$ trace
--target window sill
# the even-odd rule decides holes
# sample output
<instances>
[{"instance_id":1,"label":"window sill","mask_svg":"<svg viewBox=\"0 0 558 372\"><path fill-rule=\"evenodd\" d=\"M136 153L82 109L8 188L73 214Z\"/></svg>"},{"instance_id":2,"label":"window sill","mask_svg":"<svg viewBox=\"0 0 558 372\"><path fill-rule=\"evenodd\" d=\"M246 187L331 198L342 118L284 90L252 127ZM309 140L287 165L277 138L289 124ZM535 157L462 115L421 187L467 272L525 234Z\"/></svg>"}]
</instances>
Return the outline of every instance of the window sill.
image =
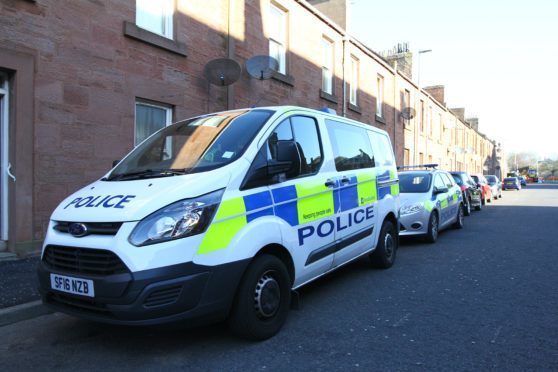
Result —
<instances>
[{"instance_id":1,"label":"window sill","mask_svg":"<svg viewBox=\"0 0 558 372\"><path fill-rule=\"evenodd\" d=\"M146 30L139 27L132 22L124 21L124 35L131 38L135 39L160 48L185 57L187 56L185 44L169 39Z\"/></svg>"},{"instance_id":2,"label":"window sill","mask_svg":"<svg viewBox=\"0 0 558 372\"><path fill-rule=\"evenodd\" d=\"M351 103L348 104L348 109L359 114L362 114L362 109L357 105L355 105Z\"/></svg>"},{"instance_id":3,"label":"window sill","mask_svg":"<svg viewBox=\"0 0 558 372\"><path fill-rule=\"evenodd\" d=\"M327 93L320 89L320 98L336 104L338 103L338 100L336 96L332 94Z\"/></svg>"},{"instance_id":4,"label":"window sill","mask_svg":"<svg viewBox=\"0 0 558 372\"><path fill-rule=\"evenodd\" d=\"M290 86L294 86L294 79L292 76L280 73L281 72L275 72L272 76L273 79L281 82L286 84Z\"/></svg>"},{"instance_id":5,"label":"window sill","mask_svg":"<svg viewBox=\"0 0 558 372\"><path fill-rule=\"evenodd\" d=\"M375 115L375 121L383 124L386 124L386 122L385 118L381 116Z\"/></svg>"}]
</instances>

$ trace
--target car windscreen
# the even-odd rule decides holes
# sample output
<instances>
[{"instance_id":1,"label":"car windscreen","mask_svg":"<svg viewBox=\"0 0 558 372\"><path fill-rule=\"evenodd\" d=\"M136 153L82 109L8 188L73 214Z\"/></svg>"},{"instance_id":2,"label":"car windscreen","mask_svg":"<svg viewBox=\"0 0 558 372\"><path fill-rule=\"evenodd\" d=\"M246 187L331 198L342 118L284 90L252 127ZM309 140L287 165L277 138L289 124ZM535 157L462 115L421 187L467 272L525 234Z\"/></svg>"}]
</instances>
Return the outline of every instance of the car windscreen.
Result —
<instances>
[{"instance_id":1,"label":"car windscreen","mask_svg":"<svg viewBox=\"0 0 558 372\"><path fill-rule=\"evenodd\" d=\"M399 185L401 193L424 193L429 191L432 178L431 174L427 173L416 173L413 172L409 173L399 173Z\"/></svg>"},{"instance_id":2,"label":"car windscreen","mask_svg":"<svg viewBox=\"0 0 558 372\"><path fill-rule=\"evenodd\" d=\"M127 180L143 178L161 177L201 172L219 168L236 160L242 155L257 133L274 112L267 110L251 110L249 111L234 111L215 114L194 118L171 125L155 133L134 149L111 173L105 180Z\"/></svg>"},{"instance_id":3,"label":"car windscreen","mask_svg":"<svg viewBox=\"0 0 558 372\"><path fill-rule=\"evenodd\" d=\"M479 183L479 179L478 176L472 175L471 174L471 178L475 181L474 182L478 184Z\"/></svg>"},{"instance_id":4,"label":"car windscreen","mask_svg":"<svg viewBox=\"0 0 558 372\"><path fill-rule=\"evenodd\" d=\"M462 186L464 183L462 179L460 174L453 174L453 173L451 174L456 183L460 186Z\"/></svg>"}]
</instances>

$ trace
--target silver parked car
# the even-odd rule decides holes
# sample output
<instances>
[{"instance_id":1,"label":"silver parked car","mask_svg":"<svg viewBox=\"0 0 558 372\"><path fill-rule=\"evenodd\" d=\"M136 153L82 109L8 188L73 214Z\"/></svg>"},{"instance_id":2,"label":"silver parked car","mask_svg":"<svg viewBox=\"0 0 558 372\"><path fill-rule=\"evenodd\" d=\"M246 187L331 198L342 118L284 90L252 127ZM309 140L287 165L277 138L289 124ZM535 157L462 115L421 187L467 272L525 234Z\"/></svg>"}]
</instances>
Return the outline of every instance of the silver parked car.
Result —
<instances>
[{"instance_id":1,"label":"silver parked car","mask_svg":"<svg viewBox=\"0 0 558 372\"><path fill-rule=\"evenodd\" d=\"M464 209L462 191L448 172L434 168L435 164L427 166L434 169L418 170L412 170L399 172L400 197L400 236L423 235L428 242L433 243L437 240L439 231L453 225L457 228L462 228L464 223Z\"/></svg>"},{"instance_id":2,"label":"silver parked car","mask_svg":"<svg viewBox=\"0 0 558 372\"><path fill-rule=\"evenodd\" d=\"M501 198L502 196L502 183L498 178L497 176L493 175L486 175L485 177L488 183L492 189L492 195L495 200Z\"/></svg>"}]
</instances>

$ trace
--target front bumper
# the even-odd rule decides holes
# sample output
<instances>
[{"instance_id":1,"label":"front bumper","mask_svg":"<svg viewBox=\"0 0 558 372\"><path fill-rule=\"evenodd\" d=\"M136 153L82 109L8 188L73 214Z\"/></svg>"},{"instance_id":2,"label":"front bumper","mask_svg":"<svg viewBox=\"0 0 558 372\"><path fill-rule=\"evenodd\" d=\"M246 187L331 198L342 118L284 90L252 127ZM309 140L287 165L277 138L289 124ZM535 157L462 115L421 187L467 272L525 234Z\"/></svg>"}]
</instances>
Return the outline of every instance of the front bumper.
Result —
<instances>
[{"instance_id":1,"label":"front bumper","mask_svg":"<svg viewBox=\"0 0 558 372\"><path fill-rule=\"evenodd\" d=\"M243 260L222 265L214 266L197 265L191 262L137 272L129 272L103 276L61 271L52 268L42 260L38 268L39 290L44 304L55 310L85 319L107 323L129 325L151 325L186 320L193 326L227 318L237 287L249 260ZM93 280L96 297L92 298L56 291L51 288L50 273Z\"/></svg>"},{"instance_id":2,"label":"front bumper","mask_svg":"<svg viewBox=\"0 0 558 372\"><path fill-rule=\"evenodd\" d=\"M429 212L424 209L420 211L415 213L400 216L399 223L400 221L400 236L407 236L422 235L428 233L428 225L431 212Z\"/></svg>"}]
</instances>

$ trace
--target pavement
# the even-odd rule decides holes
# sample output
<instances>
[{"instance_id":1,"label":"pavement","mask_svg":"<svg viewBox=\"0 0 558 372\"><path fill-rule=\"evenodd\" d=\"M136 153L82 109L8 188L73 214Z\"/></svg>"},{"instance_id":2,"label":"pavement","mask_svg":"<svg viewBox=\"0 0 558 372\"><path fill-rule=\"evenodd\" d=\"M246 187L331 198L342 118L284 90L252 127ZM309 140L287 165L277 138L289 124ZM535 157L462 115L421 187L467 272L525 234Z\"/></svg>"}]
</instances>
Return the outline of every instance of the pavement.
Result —
<instances>
[{"instance_id":1,"label":"pavement","mask_svg":"<svg viewBox=\"0 0 558 372\"><path fill-rule=\"evenodd\" d=\"M4 259L0 260L0 327L37 316L50 313L48 309L42 305L37 288L38 284L36 274L37 267L40 257L31 257L20 259L6 256Z\"/></svg>"}]
</instances>

